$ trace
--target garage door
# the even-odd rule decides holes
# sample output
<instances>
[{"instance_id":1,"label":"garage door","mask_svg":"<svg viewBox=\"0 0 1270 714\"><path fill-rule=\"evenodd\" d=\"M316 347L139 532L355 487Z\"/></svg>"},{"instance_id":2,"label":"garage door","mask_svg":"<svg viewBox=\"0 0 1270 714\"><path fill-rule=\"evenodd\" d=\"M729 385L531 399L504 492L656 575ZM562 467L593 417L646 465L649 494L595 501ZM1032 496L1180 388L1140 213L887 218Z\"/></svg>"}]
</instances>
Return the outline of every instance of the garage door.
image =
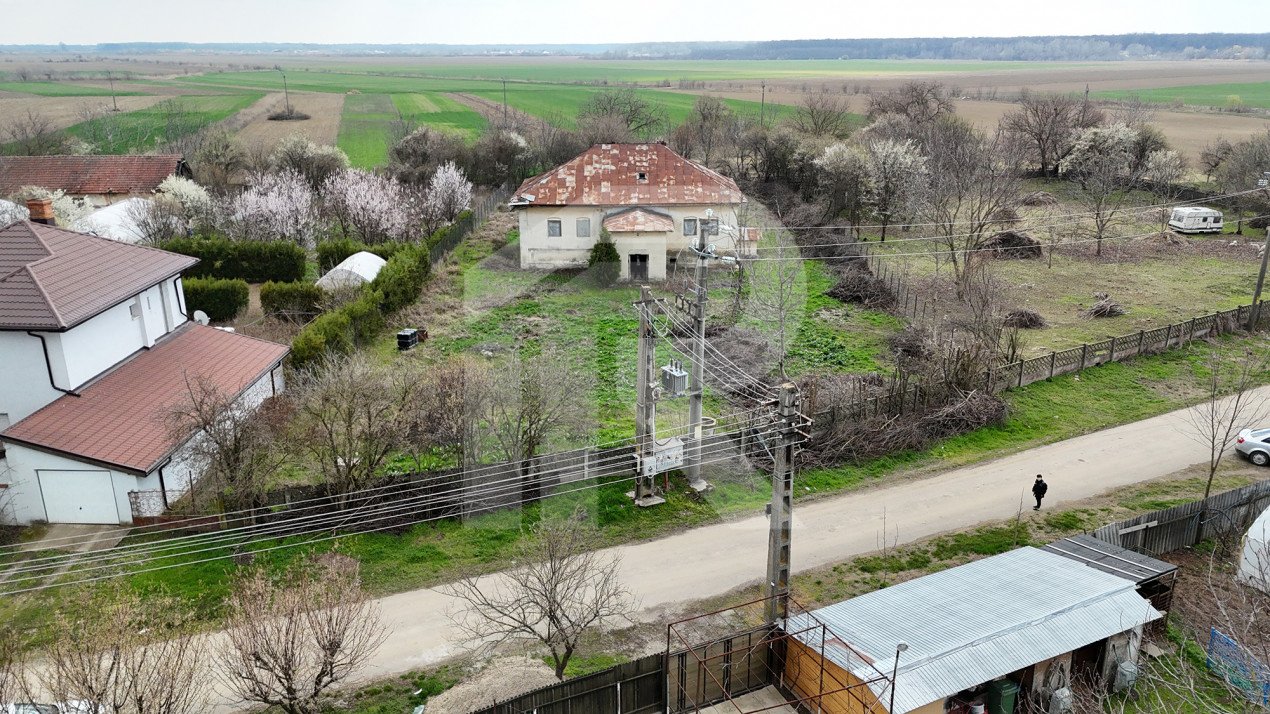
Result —
<instances>
[{"instance_id":1,"label":"garage door","mask_svg":"<svg viewBox=\"0 0 1270 714\"><path fill-rule=\"evenodd\" d=\"M47 517L49 523L116 524L120 522L116 506L115 495L110 473L104 470L37 470Z\"/></svg>"}]
</instances>

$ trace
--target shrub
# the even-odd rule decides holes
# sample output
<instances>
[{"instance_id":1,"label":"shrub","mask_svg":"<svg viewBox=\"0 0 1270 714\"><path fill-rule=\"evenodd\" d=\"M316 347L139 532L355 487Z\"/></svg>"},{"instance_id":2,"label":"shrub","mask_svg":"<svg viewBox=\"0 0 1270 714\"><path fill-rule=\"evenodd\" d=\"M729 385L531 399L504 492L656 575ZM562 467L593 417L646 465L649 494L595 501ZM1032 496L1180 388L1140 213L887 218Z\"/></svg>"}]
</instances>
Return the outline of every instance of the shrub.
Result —
<instances>
[{"instance_id":1,"label":"shrub","mask_svg":"<svg viewBox=\"0 0 1270 714\"><path fill-rule=\"evenodd\" d=\"M429 251L423 247L412 247L411 250L399 250L390 258L371 284L371 289L381 293L381 309L386 313L392 313L414 303L417 299L429 275L430 270Z\"/></svg>"},{"instance_id":2,"label":"shrub","mask_svg":"<svg viewBox=\"0 0 1270 714\"><path fill-rule=\"evenodd\" d=\"M385 322L384 315L380 307L383 296L378 290L365 290L358 299L346 305L340 310L348 319L354 344L360 347L370 344L384 328Z\"/></svg>"},{"instance_id":3,"label":"shrub","mask_svg":"<svg viewBox=\"0 0 1270 714\"><path fill-rule=\"evenodd\" d=\"M167 240L160 246L165 250L199 258L200 263L186 271L185 275L189 277L208 277L244 280L251 283L258 283L268 281L291 282L303 279L306 268L306 256L304 250L295 244L279 242L259 242L251 241L237 242L214 238L192 238Z\"/></svg>"},{"instance_id":4,"label":"shrub","mask_svg":"<svg viewBox=\"0 0 1270 714\"><path fill-rule=\"evenodd\" d=\"M314 284L301 281L293 282L277 282L269 281L260 288L260 299L264 313L268 316L304 320L321 312L320 304L324 297L323 290Z\"/></svg>"},{"instance_id":5,"label":"shrub","mask_svg":"<svg viewBox=\"0 0 1270 714\"><path fill-rule=\"evenodd\" d=\"M352 351L354 344L350 317L343 309L321 315L308 324L293 341L290 359L292 366L298 369L306 367L328 353L336 353L345 354Z\"/></svg>"},{"instance_id":6,"label":"shrub","mask_svg":"<svg viewBox=\"0 0 1270 714\"><path fill-rule=\"evenodd\" d=\"M607 230L601 229L599 240L592 247L588 262L591 278L595 284L606 287L615 284L620 276L621 264L619 254Z\"/></svg>"},{"instance_id":7,"label":"shrub","mask_svg":"<svg viewBox=\"0 0 1270 714\"><path fill-rule=\"evenodd\" d=\"M182 281L186 303L192 316L194 310L202 310L214 321L230 321L249 304L249 288L245 281L239 279L189 278Z\"/></svg>"}]
</instances>

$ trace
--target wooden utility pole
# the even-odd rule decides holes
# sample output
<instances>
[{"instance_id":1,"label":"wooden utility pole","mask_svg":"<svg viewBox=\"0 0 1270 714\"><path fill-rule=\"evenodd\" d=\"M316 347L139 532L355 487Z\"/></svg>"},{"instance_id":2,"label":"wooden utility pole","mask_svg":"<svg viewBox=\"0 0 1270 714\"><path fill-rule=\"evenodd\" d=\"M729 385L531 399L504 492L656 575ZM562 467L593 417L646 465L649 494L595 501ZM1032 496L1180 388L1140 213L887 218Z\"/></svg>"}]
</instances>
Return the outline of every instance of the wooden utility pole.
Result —
<instances>
[{"instance_id":1,"label":"wooden utility pole","mask_svg":"<svg viewBox=\"0 0 1270 714\"><path fill-rule=\"evenodd\" d=\"M113 79L113 72L108 70L107 75L111 91L113 111L118 113L117 99Z\"/></svg>"},{"instance_id":2,"label":"wooden utility pole","mask_svg":"<svg viewBox=\"0 0 1270 714\"><path fill-rule=\"evenodd\" d=\"M788 617L788 604L790 584L794 450L800 418L799 392L795 384L787 382L779 386L777 422L779 430L779 441L773 453L772 498L769 508L769 538L767 575L768 587L765 616L768 623L778 623Z\"/></svg>"},{"instance_id":3,"label":"wooden utility pole","mask_svg":"<svg viewBox=\"0 0 1270 714\"><path fill-rule=\"evenodd\" d=\"M1265 242L1262 251L1262 259L1252 301L1247 329L1252 332L1259 320L1260 303L1267 270L1267 266L1270 261L1270 229L1267 229ZM1270 172L1266 172L1263 179L1258 182L1258 186L1263 188L1265 184L1270 184ZM1239 218L1242 220L1242 211Z\"/></svg>"},{"instance_id":4,"label":"wooden utility pole","mask_svg":"<svg viewBox=\"0 0 1270 714\"><path fill-rule=\"evenodd\" d=\"M508 120L507 82L507 79L502 77L503 103L503 121L505 127Z\"/></svg>"},{"instance_id":5,"label":"wooden utility pole","mask_svg":"<svg viewBox=\"0 0 1270 714\"><path fill-rule=\"evenodd\" d=\"M652 312L657 303L648 286L641 286L641 300L636 303L639 314L639 328L637 358L637 400L635 456L638 470L634 490L630 495L637 506L646 507L666 502L655 493L654 471L649 466L653 462L656 446L655 412L657 383L656 356L652 318Z\"/></svg>"},{"instance_id":6,"label":"wooden utility pole","mask_svg":"<svg viewBox=\"0 0 1270 714\"><path fill-rule=\"evenodd\" d=\"M761 80L760 87L761 85L761 95L760 118L760 126L765 128L765 99L766 87L765 80Z\"/></svg>"}]
</instances>

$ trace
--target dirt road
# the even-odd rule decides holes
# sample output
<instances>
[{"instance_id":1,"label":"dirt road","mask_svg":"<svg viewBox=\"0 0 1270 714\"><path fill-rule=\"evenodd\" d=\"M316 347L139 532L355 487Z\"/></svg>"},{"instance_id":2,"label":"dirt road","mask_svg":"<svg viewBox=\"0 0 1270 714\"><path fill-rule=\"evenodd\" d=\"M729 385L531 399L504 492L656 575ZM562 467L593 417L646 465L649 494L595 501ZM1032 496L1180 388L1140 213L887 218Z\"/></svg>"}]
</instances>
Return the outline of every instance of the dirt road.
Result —
<instances>
[{"instance_id":1,"label":"dirt road","mask_svg":"<svg viewBox=\"0 0 1270 714\"><path fill-rule=\"evenodd\" d=\"M1083 436L926 479L851 493L795 506L792 560L796 571L833 563L876 549L884 516L890 535L897 527L900 544L1013 516L1026 496L1036 473L1043 473L1050 487L1045 507L1088 498L1131 484L1160 478L1206 460L1206 449L1184 435L1188 426L1184 409L1161 416ZM768 519L761 514L732 522L699 528L667 538L611 549L621 557L622 580L641 598L641 618L656 621L665 607L674 603L719 595L760 579L765 572ZM373 678L434 664L458 651L446 613L454 607L452 600L434 588L388 596L379 601L391 635L364 676ZM1262 397L1270 397L1270 386L1260 390Z\"/></svg>"}]
</instances>

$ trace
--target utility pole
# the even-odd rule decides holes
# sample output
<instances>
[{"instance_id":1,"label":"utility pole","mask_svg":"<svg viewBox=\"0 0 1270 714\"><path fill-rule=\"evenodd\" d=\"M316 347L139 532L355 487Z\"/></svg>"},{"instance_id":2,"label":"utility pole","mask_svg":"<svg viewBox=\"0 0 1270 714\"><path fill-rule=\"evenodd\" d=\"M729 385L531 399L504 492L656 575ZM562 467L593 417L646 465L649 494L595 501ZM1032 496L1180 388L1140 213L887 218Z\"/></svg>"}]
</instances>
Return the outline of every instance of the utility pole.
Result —
<instances>
[{"instance_id":1,"label":"utility pole","mask_svg":"<svg viewBox=\"0 0 1270 714\"><path fill-rule=\"evenodd\" d=\"M774 466L772 477L772 498L769 508L769 535L767 579L768 583L768 597L765 607L765 616L768 623L778 623L788 617L788 603L790 584L794 450L800 419L799 393L795 384L787 382L779 386L777 421L779 432L779 442L773 454Z\"/></svg>"},{"instance_id":2,"label":"utility pole","mask_svg":"<svg viewBox=\"0 0 1270 714\"><path fill-rule=\"evenodd\" d=\"M1267 267L1270 262L1270 229L1266 230L1266 240L1262 250L1262 260L1252 302L1247 329L1252 332L1259 320L1261 296L1267 271ZM1257 181L1258 187L1264 189L1270 185L1270 172L1264 172L1262 178Z\"/></svg>"},{"instance_id":3,"label":"utility pole","mask_svg":"<svg viewBox=\"0 0 1270 714\"><path fill-rule=\"evenodd\" d=\"M652 318L652 311L657 302L652 296L649 286L641 286L640 301L636 303L639 311L639 328L637 362L636 462L638 471L634 491L629 493L637 506L646 507L657 505L666 501L655 493L654 471L650 468L655 458L656 441L655 414L658 382L655 362L656 356Z\"/></svg>"},{"instance_id":4,"label":"utility pole","mask_svg":"<svg viewBox=\"0 0 1270 714\"><path fill-rule=\"evenodd\" d=\"M761 80L761 96L760 119L760 126L765 128L765 93L766 87L765 80Z\"/></svg>"},{"instance_id":5,"label":"utility pole","mask_svg":"<svg viewBox=\"0 0 1270 714\"><path fill-rule=\"evenodd\" d=\"M694 336L692 346L692 367L690 389L690 412L689 419L692 430L692 442L688 465L689 486L698 492L706 491L710 486L702 476L702 449L704 436L703 419L705 336L707 304L708 259L711 257L707 240L709 234L718 231L712 211L707 210L707 218L699 223L697 244L695 252L697 256L695 270L695 301L692 314Z\"/></svg>"},{"instance_id":6,"label":"utility pole","mask_svg":"<svg viewBox=\"0 0 1270 714\"><path fill-rule=\"evenodd\" d=\"M107 75L111 91L113 110L115 112L119 112L115 90L113 79L113 72L108 70Z\"/></svg>"},{"instance_id":7,"label":"utility pole","mask_svg":"<svg viewBox=\"0 0 1270 714\"><path fill-rule=\"evenodd\" d=\"M507 85L507 79L502 77L503 103L503 120L505 127L508 119Z\"/></svg>"}]
</instances>

